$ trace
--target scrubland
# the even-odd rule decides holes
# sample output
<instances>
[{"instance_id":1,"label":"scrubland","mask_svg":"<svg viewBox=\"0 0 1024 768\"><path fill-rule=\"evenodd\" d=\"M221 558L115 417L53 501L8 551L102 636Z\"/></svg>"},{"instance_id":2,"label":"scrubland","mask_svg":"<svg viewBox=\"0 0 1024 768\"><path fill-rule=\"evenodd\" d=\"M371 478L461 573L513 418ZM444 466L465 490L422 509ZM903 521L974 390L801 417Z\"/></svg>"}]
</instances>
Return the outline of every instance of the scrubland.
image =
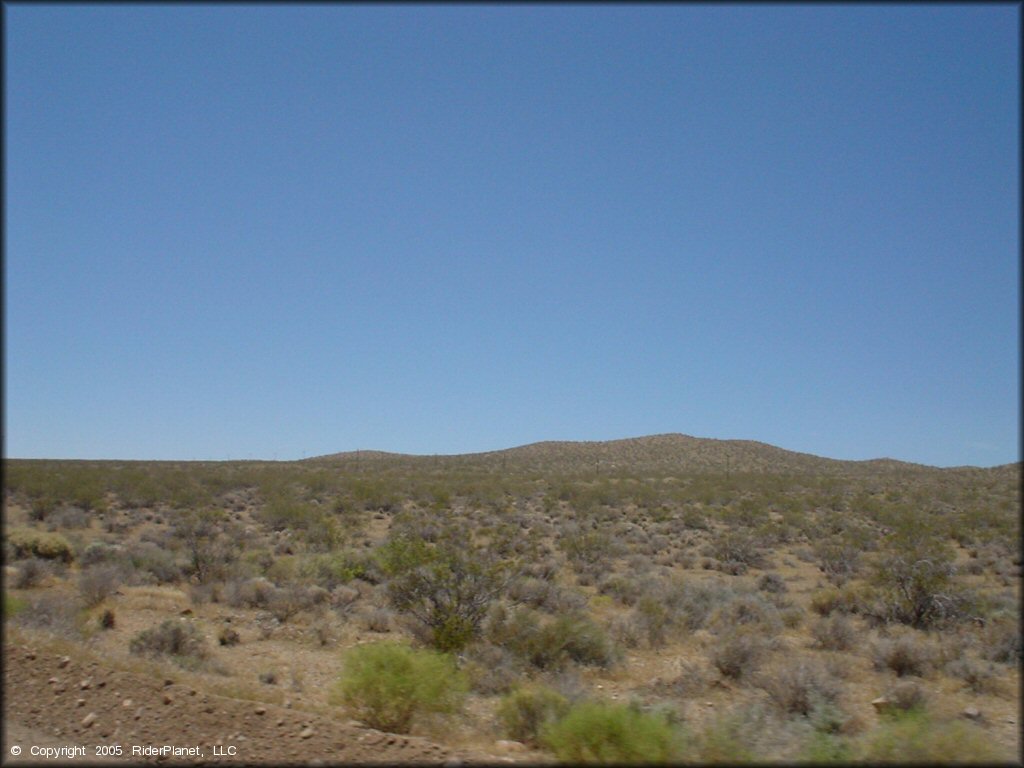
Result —
<instances>
[{"instance_id":1,"label":"scrubland","mask_svg":"<svg viewBox=\"0 0 1024 768\"><path fill-rule=\"evenodd\" d=\"M1020 466L941 469L891 462L836 462L760 445L662 436L594 444L541 444L511 451L455 457L414 457L362 452L296 462L146 462L7 460L4 487L4 642L63 654L156 680L169 677L208 694L424 739L474 759L537 762L1020 762ZM61 732L103 741L102 733L76 720ZM305 740L296 739L284 757L302 763ZM109 743L131 738L129 724L106 732ZM45 721L49 699L42 697L38 715ZM5 698L37 694L7 690Z\"/></svg>"}]
</instances>

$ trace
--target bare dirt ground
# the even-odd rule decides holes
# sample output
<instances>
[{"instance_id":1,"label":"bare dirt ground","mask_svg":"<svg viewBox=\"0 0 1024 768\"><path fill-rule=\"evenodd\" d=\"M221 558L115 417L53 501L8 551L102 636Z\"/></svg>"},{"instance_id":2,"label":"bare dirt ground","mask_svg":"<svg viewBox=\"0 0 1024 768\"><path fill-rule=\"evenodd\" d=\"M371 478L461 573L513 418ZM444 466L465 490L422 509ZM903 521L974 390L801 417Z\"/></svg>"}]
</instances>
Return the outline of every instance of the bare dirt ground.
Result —
<instances>
[{"instance_id":1,"label":"bare dirt ground","mask_svg":"<svg viewBox=\"0 0 1024 768\"><path fill-rule=\"evenodd\" d=\"M7 644L4 648L4 765L52 763L56 760L30 755L31 747L84 746L85 758L64 759L59 762L237 764L425 763L500 762L493 756L457 752L422 738L385 733L340 720L276 705L248 702L206 693L168 679L155 680L106 667L95 661L78 661L26 644ZM133 754L133 747L163 747L198 748L199 757ZM96 756L97 746L121 745L123 758ZM11 756L14 746L22 748L20 757Z\"/></svg>"}]
</instances>

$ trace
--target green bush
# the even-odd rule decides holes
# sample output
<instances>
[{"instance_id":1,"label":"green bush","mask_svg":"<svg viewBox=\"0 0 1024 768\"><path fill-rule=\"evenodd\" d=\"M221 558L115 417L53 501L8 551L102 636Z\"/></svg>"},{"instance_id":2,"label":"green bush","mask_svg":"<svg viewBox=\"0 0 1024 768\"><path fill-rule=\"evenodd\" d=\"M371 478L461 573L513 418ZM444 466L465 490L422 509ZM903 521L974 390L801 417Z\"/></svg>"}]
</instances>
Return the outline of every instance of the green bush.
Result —
<instances>
[{"instance_id":1,"label":"green bush","mask_svg":"<svg viewBox=\"0 0 1024 768\"><path fill-rule=\"evenodd\" d=\"M451 657L434 651L414 649L397 643L386 642L357 646L346 654L343 671L331 696L331 702L346 705L359 720L376 729L406 734L418 715L429 713L449 713L459 709L468 686L462 673L457 670Z\"/></svg>"},{"instance_id":2,"label":"green bush","mask_svg":"<svg viewBox=\"0 0 1024 768\"><path fill-rule=\"evenodd\" d=\"M543 728L565 716L570 708L569 701L557 691L542 685L520 686L503 699L497 711L497 715L506 735L513 739L532 745L540 744L540 735Z\"/></svg>"},{"instance_id":3,"label":"green bush","mask_svg":"<svg viewBox=\"0 0 1024 768\"><path fill-rule=\"evenodd\" d=\"M864 736L857 759L869 762L904 763L915 763L1000 762L1014 760L1014 755L1001 753L991 737L980 728L962 721L942 722L935 721L922 710L912 709L893 716Z\"/></svg>"},{"instance_id":4,"label":"green bush","mask_svg":"<svg viewBox=\"0 0 1024 768\"><path fill-rule=\"evenodd\" d=\"M12 618L22 612L28 605L26 601L22 599L5 593L3 599L3 615L4 619Z\"/></svg>"},{"instance_id":5,"label":"green bush","mask_svg":"<svg viewBox=\"0 0 1024 768\"><path fill-rule=\"evenodd\" d=\"M57 560L69 564L74 558L72 547L64 537L58 534L42 532L27 528L15 528L7 532L7 539L12 548L15 558L36 557L47 560Z\"/></svg>"},{"instance_id":6,"label":"green bush","mask_svg":"<svg viewBox=\"0 0 1024 768\"><path fill-rule=\"evenodd\" d=\"M495 548L479 547L468 544L462 531L450 526L438 531L436 544L432 545L404 534L394 535L377 550L377 561L382 572L389 577L387 587L389 600L394 608L412 615L428 630L432 644L440 651L459 651L475 637L490 605L503 594L516 574L515 564L498 556Z\"/></svg>"},{"instance_id":7,"label":"green bush","mask_svg":"<svg viewBox=\"0 0 1024 768\"><path fill-rule=\"evenodd\" d=\"M677 760L682 756L683 747L681 735L663 715L646 714L628 706L594 702L581 702L573 707L566 716L542 729L541 740L561 761L586 763L656 763Z\"/></svg>"}]
</instances>

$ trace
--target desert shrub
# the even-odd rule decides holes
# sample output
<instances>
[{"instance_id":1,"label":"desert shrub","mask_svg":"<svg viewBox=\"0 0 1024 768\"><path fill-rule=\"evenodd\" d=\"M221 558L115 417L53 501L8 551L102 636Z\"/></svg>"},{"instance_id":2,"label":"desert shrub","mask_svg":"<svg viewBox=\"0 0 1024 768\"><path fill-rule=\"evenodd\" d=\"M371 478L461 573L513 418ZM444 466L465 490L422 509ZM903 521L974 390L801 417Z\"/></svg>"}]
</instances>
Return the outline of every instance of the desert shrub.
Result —
<instances>
[{"instance_id":1,"label":"desert shrub","mask_svg":"<svg viewBox=\"0 0 1024 768\"><path fill-rule=\"evenodd\" d=\"M836 703L841 693L841 684L822 666L813 659L786 659L761 677L760 685L768 694L770 700L782 713L809 716L815 710Z\"/></svg>"},{"instance_id":2,"label":"desert shrub","mask_svg":"<svg viewBox=\"0 0 1024 768\"><path fill-rule=\"evenodd\" d=\"M778 573L765 573L758 579L757 588L760 590L770 594L783 594L788 591L788 587L784 579Z\"/></svg>"},{"instance_id":3,"label":"desert shrub","mask_svg":"<svg viewBox=\"0 0 1024 768\"><path fill-rule=\"evenodd\" d=\"M62 529L79 529L89 527L89 517L85 511L80 508L72 506L65 506L52 512L46 519L47 529L51 531Z\"/></svg>"},{"instance_id":4,"label":"desert shrub","mask_svg":"<svg viewBox=\"0 0 1024 768\"><path fill-rule=\"evenodd\" d=\"M893 633L891 636L878 638L872 645L873 659L876 669L891 669L899 678L907 675L922 676L933 666L935 658L935 650L932 644L917 632L911 631Z\"/></svg>"},{"instance_id":5,"label":"desert shrub","mask_svg":"<svg viewBox=\"0 0 1024 768\"><path fill-rule=\"evenodd\" d=\"M720 569L735 575L745 572L748 567L763 567L765 563L764 555L757 541L748 531L729 529L715 537L709 547L707 553L718 561Z\"/></svg>"},{"instance_id":6,"label":"desert shrub","mask_svg":"<svg viewBox=\"0 0 1024 768\"><path fill-rule=\"evenodd\" d=\"M53 560L68 564L75 558L69 541L59 534L42 532L26 528L16 528L7 531L7 540L11 547L16 559L34 557L46 560Z\"/></svg>"},{"instance_id":7,"label":"desert shrub","mask_svg":"<svg viewBox=\"0 0 1024 768\"><path fill-rule=\"evenodd\" d=\"M684 745L680 734L663 715L648 714L627 706L597 702L582 702L577 704L561 719L542 729L541 740L562 762L637 763L668 762L682 755Z\"/></svg>"},{"instance_id":8,"label":"desert shrub","mask_svg":"<svg viewBox=\"0 0 1024 768\"><path fill-rule=\"evenodd\" d=\"M129 649L132 654L152 657L169 656L179 663L188 660L196 660L204 658L207 654L204 638L194 625L185 621L167 619L157 626L138 633L130 642Z\"/></svg>"},{"instance_id":9,"label":"desert shrub","mask_svg":"<svg viewBox=\"0 0 1024 768\"><path fill-rule=\"evenodd\" d=\"M721 584L713 583L698 583L682 582L674 585L665 597L665 602L678 617L684 627L690 631L695 631L704 627L717 607L731 600L735 594L733 590Z\"/></svg>"},{"instance_id":10,"label":"desert shrub","mask_svg":"<svg viewBox=\"0 0 1024 768\"><path fill-rule=\"evenodd\" d=\"M377 633L387 633L391 631L392 624L394 620L394 614L386 608L373 608L363 611L360 615L362 625L365 630Z\"/></svg>"},{"instance_id":11,"label":"desert shrub","mask_svg":"<svg viewBox=\"0 0 1024 768\"><path fill-rule=\"evenodd\" d=\"M896 713L906 712L914 710L923 710L927 704L927 696L924 689L914 681L902 680L887 690L883 697L886 702L880 713L886 717Z\"/></svg>"},{"instance_id":12,"label":"desert shrub","mask_svg":"<svg viewBox=\"0 0 1024 768\"><path fill-rule=\"evenodd\" d=\"M464 670L468 677L473 691L484 695L503 694L508 692L516 685L520 678L520 666L516 658L506 649L483 642L476 642L467 649Z\"/></svg>"},{"instance_id":13,"label":"desert shrub","mask_svg":"<svg viewBox=\"0 0 1024 768\"><path fill-rule=\"evenodd\" d=\"M88 567L80 573L78 581L79 593L86 607L92 607L98 605L108 597L116 592L123 582L123 572L119 566L112 564L102 564Z\"/></svg>"},{"instance_id":14,"label":"desert shrub","mask_svg":"<svg viewBox=\"0 0 1024 768\"><path fill-rule=\"evenodd\" d=\"M26 589L36 587L46 578L51 574L50 562L36 557L31 557L21 562L17 567L17 571L14 577L12 587L19 589Z\"/></svg>"},{"instance_id":15,"label":"desert shrub","mask_svg":"<svg viewBox=\"0 0 1024 768\"><path fill-rule=\"evenodd\" d=\"M467 685L463 674L457 670L451 657L431 650L417 650L395 643L377 643L358 646L349 650L345 657L343 670L331 698L332 703L341 703L350 709L356 718L376 729L399 733L407 733L416 717L429 713L448 713L456 711L461 705Z\"/></svg>"},{"instance_id":16,"label":"desert shrub","mask_svg":"<svg viewBox=\"0 0 1024 768\"><path fill-rule=\"evenodd\" d=\"M305 586L297 583L286 583L272 591L267 601L266 608L280 623L284 624L299 613L312 607L315 602L315 593Z\"/></svg>"},{"instance_id":17,"label":"desert shrub","mask_svg":"<svg viewBox=\"0 0 1024 768\"><path fill-rule=\"evenodd\" d=\"M661 601L651 596L644 596L638 602L633 612L634 617L649 647L656 648L663 646L666 642L669 630L673 624L673 617L668 607Z\"/></svg>"},{"instance_id":18,"label":"desert shrub","mask_svg":"<svg viewBox=\"0 0 1024 768\"><path fill-rule=\"evenodd\" d=\"M218 632L217 639L219 645L229 647L239 644L241 640L239 633L231 627L224 626Z\"/></svg>"},{"instance_id":19,"label":"desert shrub","mask_svg":"<svg viewBox=\"0 0 1024 768\"><path fill-rule=\"evenodd\" d=\"M991 694L998 693L1002 688L1000 683L1001 677L992 663L986 663L970 658L961 657L948 662L944 668L947 674L963 680L969 690L977 694Z\"/></svg>"},{"instance_id":20,"label":"desert shrub","mask_svg":"<svg viewBox=\"0 0 1024 768\"><path fill-rule=\"evenodd\" d=\"M19 624L69 637L76 638L81 637L83 629L82 606L77 597L72 599L60 594L44 593L29 600L26 608L17 614L14 620Z\"/></svg>"},{"instance_id":21,"label":"desert shrub","mask_svg":"<svg viewBox=\"0 0 1024 768\"><path fill-rule=\"evenodd\" d=\"M497 716L506 735L510 738L535 746L540 744L540 736L543 729L566 715L571 707L568 699L558 692L544 685L535 684L518 687L502 700L497 710Z\"/></svg>"},{"instance_id":22,"label":"desert shrub","mask_svg":"<svg viewBox=\"0 0 1024 768\"><path fill-rule=\"evenodd\" d=\"M314 555L307 559L300 569L301 575L310 579L329 590L333 590L339 586L366 575L370 568L367 557L353 550L343 550Z\"/></svg>"},{"instance_id":23,"label":"desert shrub","mask_svg":"<svg viewBox=\"0 0 1024 768\"><path fill-rule=\"evenodd\" d=\"M492 621L489 631L491 640L539 669L558 668L570 659L584 665L608 667L617 659L617 653L613 644L598 625L585 616L579 614L563 616L553 620L543 618L533 610L520 609L508 617Z\"/></svg>"},{"instance_id":24,"label":"desert shrub","mask_svg":"<svg viewBox=\"0 0 1024 768\"><path fill-rule=\"evenodd\" d=\"M757 594L751 593L737 595L714 610L708 621L709 627L717 633L728 632L737 627L754 626L762 633L766 635L776 634L781 630L782 622L777 608Z\"/></svg>"},{"instance_id":25,"label":"desert shrub","mask_svg":"<svg viewBox=\"0 0 1024 768\"><path fill-rule=\"evenodd\" d=\"M271 581L263 577L258 577L244 580L231 580L224 585L223 592L224 602L233 607L264 608L268 606L277 589Z\"/></svg>"},{"instance_id":26,"label":"desert shrub","mask_svg":"<svg viewBox=\"0 0 1024 768\"><path fill-rule=\"evenodd\" d=\"M737 764L757 761L758 754L752 743L753 737L753 730L743 712L720 716L706 725L695 739L694 759L704 764Z\"/></svg>"},{"instance_id":27,"label":"desert shrub","mask_svg":"<svg viewBox=\"0 0 1024 768\"><path fill-rule=\"evenodd\" d=\"M857 633L851 621L844 615L839 614L819 619L811 628L811 633L817 646L822 649L836 651L846 651L852 648L857 639Z\"/></svg>"},{"instance_id":28,"label":"desert shrub","mask_svg":"<svg viewBox=\"0 0 1024 768\"><path fill-rule=\"evenodd\" d=\"M174 527L176 538L181 541L188 558L188 571L202 584L222 580L229 575L233 563L237 560L239 551L237 540L231 533L226 514L223 510L206 508L198 510L190 509L182 513Z\"/></svg>"},{"instance_id":29,"label":"desert shrub","mask_svg":"<svg viewBox=\"0 0 1024 768\"><path fill-rule=\"evenodd\" d=\"M857 574L859 570L861 548L852 543L840 538L839 540L827 539L820 542L815 548L819 568L830 582L838 586L842 585Z\"/></svg>"},{"instance_id":30,"label":"desert shrub","mask_svg":"<svg viewBox=\"0 0 1024 768\"><path fill-rule=\"evenodd\" d=\"M980 648L983 658L992 661L1005 664L1020 664L1022 649L1020 626L1018 622L1009 616L995 618L986 623L980 637Z\"/></svg>"},{"instance_id":31,"label":"desert shrub","mask_svg":"<svg viewBox=\"0 0 1024 768\"><path fill-rule=\"evenodd\" d=\"M711 657L712 663L723 676L736 680L747 679L756 671L763 659L767 649L765 641L756 629L749 627L739 630L730 636L726 637L714 647Z\"/></svg>"},{"instance_id":32,"label":"desert shrub","mask_svg":"<svg viewBox=\"0 0 1024 768\"><path fill-rule=\"evenodd\" d=\"M151 542L141 542L127 547L126 556L132 567L141 578L160 584L171 584L176 583L182 579L182 569L173 552L159 546Z\"/></svg>"},{"instance_id":33,"label":"desert shrub","mask_svg":"<svg viewBox=\"0 0 1024 768\"><path fill-rule=\"evenodd\" d=\"M953 549L928 519L910 516L893 535L874 568L873 581L878 588L878 604L874 611L882 620L903 623L916 628L925 628L961 617L965 612L965 597L952 582L955 571Z\"/></svg>"},{"instance_id":34,"label":"desert shrub","mask_svg":"<svg viewBox=\"0 0 1024 768\"><path fill-rule=\"evenodd\" d=\"M377 559L381 569L389 578L387 585L388 597L393 607L410 615L429 629L432 645L441 651L460 650L478 635L480 626L490 605L504 593L517 573L513 562L498 558L491 549L466 544L464 533L450 526L439 534L435 546L404 535L393 536L377 551Z\"/></svg>"},{"instance_id":35,"label":"desert shrub","mask_svg":"<svg viewBox=\"0 0 1024 768\"><path fill-rule=\"evenodd\" d=\"M110 609L105 609L100 616L98 622L100 627L105 630L109 630L114 628L116 623L116 617L114 612Z\"/></svg>"},{"instance_id":36,"label":"desert shrub","mask_svg":"<svg viewBox=\"0 0 1024 768\"><path fill-rule=\"evenodd\" d=\"M570 527L560 535L557 542L559 547L565 554L570 563L578 570L586 570L587 566L593 566L605 563L609 560L621 554L621 547L606 532L598 530L584 530L575 525Z\"/></svg>"},{"instance_id":37,"label":"desert shrub","mask_svg":"<svg viewBox=\"0 0 1024 768\"><path fill-rule=\"evenodd\" d=\"M119 546L100 541L92 541L81 552L78 558L79 566L86 567L111 562L119 559L123 556L124 552L123 548Z\"/></svg>"},{"instance_id":38,"label":"desert shrub","mask_svg":"<svg viewBox=\"0 0 1024 768\"><path fill-rule=\"evenodd\" d=\"M954 763L961 762L992 763L1012 760L1012 755L1002 753L990 736L981 728L963 721L944 722L935 720L922 710L910 710L890 718L868 733L856 753L856 759L876 763Z\"/></svg>"},{"instance_id":39,"label":"desert shrub","mask_svg":"<svg viewBox=\"0 0 1024 768\"><path fill-rule=\"evenodd\" d=\"M811 597L810 606L812 610L822 616L828 616L836 612L847 614L863 614L868 610L873 598L874 592L869 588L853 584L847 584L838 588L827 588L816 593Z\"/></svg>"}]
</instances>

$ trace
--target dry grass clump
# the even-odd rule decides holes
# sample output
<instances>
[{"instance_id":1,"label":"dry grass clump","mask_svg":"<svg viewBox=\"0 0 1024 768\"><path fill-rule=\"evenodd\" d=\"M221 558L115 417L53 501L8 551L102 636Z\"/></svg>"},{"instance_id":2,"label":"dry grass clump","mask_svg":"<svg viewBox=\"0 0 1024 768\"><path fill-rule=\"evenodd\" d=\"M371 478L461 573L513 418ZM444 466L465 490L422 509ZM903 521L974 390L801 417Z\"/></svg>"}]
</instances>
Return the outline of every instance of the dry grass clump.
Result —
<instances>
[{"instance_id":1,"label":"dry grass clump","mask_svg":"<svg viewBox=\"0 0 1024 768\"><path fill-rule=\"evenodd\" d=\"M985 659L999 663L1008 664L1020 664L1022 653L1021 633L1019 622L1008 616L1003 616L991 620L985 625L980 638L981 654Z\"/></svg>"},{"instance_id":2,"label":"dry grass clump","mask_svg":"<svg viewBox=\"0 0 1024 768\"><path fill-rule=\"evenodd\" d=\"M963 681L971 692L978 694L997 694L1002 691L1001 676L992 662L986 663L972 658L962 657L948 662L943 669L948 674Z\"/></svg>"},{"instance_id":3,"label":"dry grass clump","mask_svg":"<svg viewBox=\"0 0 1024 768\"><path fill-rule=\"evenodd\" d=\"M766 636L775 635L782 629L783 623L778 610L775 606L756 593L738 594L715 609L709 618L708 625L716 633L728 632L737 627L756 627L759 632Z\"/></svg>"}]
</instances>

